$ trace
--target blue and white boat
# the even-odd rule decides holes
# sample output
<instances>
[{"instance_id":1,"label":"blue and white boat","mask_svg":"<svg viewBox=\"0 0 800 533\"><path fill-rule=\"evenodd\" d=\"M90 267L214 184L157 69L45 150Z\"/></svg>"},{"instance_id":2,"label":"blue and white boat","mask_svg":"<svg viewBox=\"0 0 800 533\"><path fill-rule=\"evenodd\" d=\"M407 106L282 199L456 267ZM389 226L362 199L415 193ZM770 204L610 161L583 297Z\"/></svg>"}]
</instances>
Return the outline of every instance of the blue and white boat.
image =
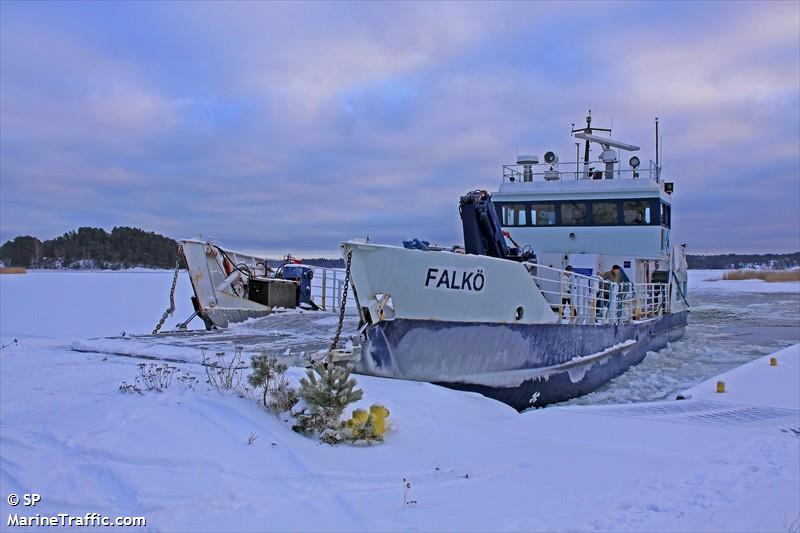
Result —
<instances>
[{"instance_id":1,"label":"blue and white boat","mask_svg":"<svg viewBox=\"0 0 800 533\"><path fill-rule=\"evenodd\" d=\"M561 163L555 152L519 157L515 165L506 165L498 192L474 191L461 198L459 209L464 231L464 245L443 249L417 241L402 247L352 241L342 243L362 324L355 339L362 345L356 370L364 374L428 382L481 393L521 410L566 400L592 391L683 335L688 318L687 271L684 247L670 244L673 184L662 179L659 159L642 169L638 156L631 157L625 169L620 161L621 151L636 152L639 147L597 135L589 114L586 127L572 132L585 143L583 161ZM596 161L589 158L593 144L601 149Z\"/></svg>"}]
</instances>

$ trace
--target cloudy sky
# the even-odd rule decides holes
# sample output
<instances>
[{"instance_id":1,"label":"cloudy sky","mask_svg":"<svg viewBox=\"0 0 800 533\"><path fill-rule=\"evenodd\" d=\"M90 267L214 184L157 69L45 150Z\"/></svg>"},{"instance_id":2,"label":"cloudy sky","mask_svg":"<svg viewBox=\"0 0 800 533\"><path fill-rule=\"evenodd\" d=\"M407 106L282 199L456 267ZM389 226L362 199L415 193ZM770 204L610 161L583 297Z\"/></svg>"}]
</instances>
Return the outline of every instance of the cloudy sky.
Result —
<instances>
[{"instance_id":1,"label":"cloudy sky","mask_svg":"<svg viewBox=\"0 0 800 533\"><path fill-rule=\"evenodd\" d=\"M287 253L336 255L340 240L369 235L373 241L397 243L411 235L449 244L461 240L457 197L472 188L496 189L503 164L512 162L517 153L559 151L563 160L575 153L569 124L581 122L590 104L598 127L613 123L614 137L642 146L641 159L653 158L653 117L662 119L665 176L675 182L673 242L686 242L693 253L800 250L800 2L386 3L148 2L140 3L0 1L0 241L29 233L45 240L80 226L137 226L177 238L203 235L230 247L279 255Z\"/></svg>"}]
</instances>

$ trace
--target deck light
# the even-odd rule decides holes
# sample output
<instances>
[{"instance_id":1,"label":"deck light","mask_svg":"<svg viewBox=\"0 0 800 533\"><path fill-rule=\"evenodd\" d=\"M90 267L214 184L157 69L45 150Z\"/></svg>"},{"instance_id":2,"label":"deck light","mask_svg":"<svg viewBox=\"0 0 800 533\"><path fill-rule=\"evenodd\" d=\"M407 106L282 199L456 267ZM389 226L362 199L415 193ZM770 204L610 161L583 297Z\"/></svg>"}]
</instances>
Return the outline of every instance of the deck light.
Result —
<instances>
[{"instance_id":1,"label":"deck light","mask_svg":"<svg viewBox=\"0 0 800 533\"><path fill-rule=\"evenodd\" d=\"M640 165L640 159L636 156L632 156L629 160L629 164L634 170L638 168Z\"/></svg>"}]
</instances>

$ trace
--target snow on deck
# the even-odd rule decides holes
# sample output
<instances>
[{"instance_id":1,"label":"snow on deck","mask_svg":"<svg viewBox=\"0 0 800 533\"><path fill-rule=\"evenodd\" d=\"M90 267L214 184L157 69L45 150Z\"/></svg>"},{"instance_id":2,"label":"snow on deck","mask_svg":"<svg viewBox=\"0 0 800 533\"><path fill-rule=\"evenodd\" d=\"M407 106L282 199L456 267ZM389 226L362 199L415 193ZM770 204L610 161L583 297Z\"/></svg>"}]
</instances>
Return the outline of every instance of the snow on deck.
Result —
<instances>
[{"instance_id":1,"label":"snow on deck","mask_svg":"<svg viewBox=\"0 0 800 533\"><path fill-rule=\"evenodd\" d=\"M265 353L281 358L291 365L304 366L308 364L308 355L329 347L338 322L338 316L330 312L298 310L277 312L262 318L252 319L225 329L208 331L203 330L168 332L156 334L133 335L77 340L72 343L71 348L76 351L130 356L174 362L197 363L203 362L204 357L211 357L220 351L229 355L240 349L247 354ZM340 346L344 344L356 330L358 319L356 314L347 314L345 318Z\"/></svg>"}]
</instances>

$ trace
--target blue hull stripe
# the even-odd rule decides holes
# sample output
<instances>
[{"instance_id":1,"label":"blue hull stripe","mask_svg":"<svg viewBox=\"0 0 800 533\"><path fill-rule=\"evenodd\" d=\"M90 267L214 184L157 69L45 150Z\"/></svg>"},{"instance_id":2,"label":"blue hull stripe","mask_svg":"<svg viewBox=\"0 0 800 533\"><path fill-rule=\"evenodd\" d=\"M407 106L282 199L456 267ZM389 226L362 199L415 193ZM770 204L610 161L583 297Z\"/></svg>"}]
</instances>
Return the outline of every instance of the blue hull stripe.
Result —
<instances>
[{"instance_id":1,"label":"blue hull stripe","mask_svg":"<svg viewBox=\"0 0 800 533\"><path fill-rule=\"evenodd\" d=\"M469 323L428 320L398 319L380 322L367 328L367 341L362 352L364 361L358 371L374 375L431 382L460 390L474 391L508 404L519 410L565 400L589 393L643 360L647 351L657 351L683 335L688 317L688 310L640 322L597 326L558 324L529 325L525 324ZM607 350L610 355L596 358L588 357ZM502 383L506 375L516 376L513 381ZM574 358L587 357L586 363L575 363ZM624 344L622 349L608 349Z\"/></svg>"}]
</instances>

